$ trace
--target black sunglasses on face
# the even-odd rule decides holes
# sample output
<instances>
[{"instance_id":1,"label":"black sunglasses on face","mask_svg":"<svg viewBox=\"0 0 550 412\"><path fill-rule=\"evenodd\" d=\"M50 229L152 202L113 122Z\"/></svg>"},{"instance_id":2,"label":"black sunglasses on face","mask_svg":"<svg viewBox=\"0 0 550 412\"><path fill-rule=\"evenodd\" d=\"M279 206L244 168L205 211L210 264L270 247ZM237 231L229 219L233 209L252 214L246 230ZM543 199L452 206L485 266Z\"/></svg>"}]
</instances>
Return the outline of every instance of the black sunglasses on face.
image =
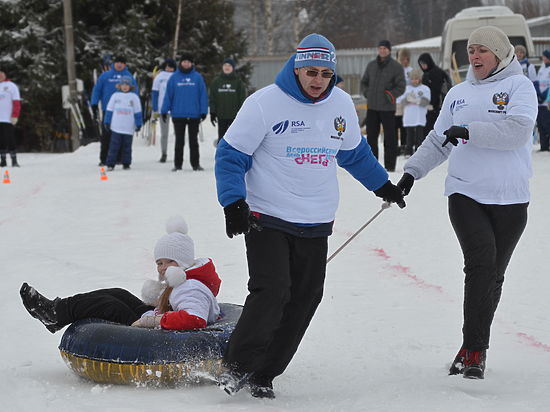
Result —
<instances>
[{"instance_id":1,"label":"black sunglasses on face","mask_svg":"<svg viewBox=\"0 0 550 412\"><path fill-rule=\"evenodd\" d=\"M306 69L305 72L308 77L317 77L320 73L322 78L329 79L333 77L334 76L334 72L330 71L324 71L310 70Z\"/></svg>"}]
</instances>

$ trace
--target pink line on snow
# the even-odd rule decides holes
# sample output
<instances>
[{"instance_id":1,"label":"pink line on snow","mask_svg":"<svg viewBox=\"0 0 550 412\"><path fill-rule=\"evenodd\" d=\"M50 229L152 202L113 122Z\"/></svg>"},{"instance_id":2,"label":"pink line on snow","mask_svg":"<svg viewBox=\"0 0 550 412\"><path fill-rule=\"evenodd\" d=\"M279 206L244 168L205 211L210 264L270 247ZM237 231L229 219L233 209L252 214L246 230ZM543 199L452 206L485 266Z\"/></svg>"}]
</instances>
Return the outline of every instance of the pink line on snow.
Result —
<instances>
[{"instance_id":1,"label":"pink line on snow","mask_svg":"<svg viewBox=\"0 0 550 412\"><path fill-rule=\"evenodd\" d=\"M539 348L547 352L550 352L550 345L545 344L537 340L532 336L528 335L525 333L520 332L515 334L521 339L522 343L523 342L530 346L534 347Z\"/></svg>"}]
</instances>

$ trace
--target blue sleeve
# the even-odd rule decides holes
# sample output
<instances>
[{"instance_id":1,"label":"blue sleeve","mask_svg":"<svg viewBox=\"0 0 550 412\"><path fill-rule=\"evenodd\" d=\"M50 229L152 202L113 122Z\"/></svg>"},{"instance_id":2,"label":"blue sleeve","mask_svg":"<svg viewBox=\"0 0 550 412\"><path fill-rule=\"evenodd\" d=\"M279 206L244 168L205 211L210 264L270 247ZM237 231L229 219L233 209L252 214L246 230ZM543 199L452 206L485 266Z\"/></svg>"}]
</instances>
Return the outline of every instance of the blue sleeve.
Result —
<instances>
[{"instance_id":1,"label":"blue sleeve","mask_svg":"<svg viewBox=\"0 0 550 412\"><path fill-rule=\"evenodd\" d=\"M171 77L167 83L167 85L163 101L161 107L160 113L162 114L166 114L171 111L171 101L173 97L173 95L172 84L173 84L172 80L175 76L171 76Z\"/></svg>"},{"instance_id":2,"label":"blue sleeve","mask_svg":"<svg viewBox=\"0 0 550 412\"><path fill-rule=\"evenodd\" d=\"M141 127L143 123L142 118L142 111L135 113L134 114L135 127Z\"/></svg>"},{"instance_id":3,"label":"blue sleeve","mask_svg":"<svg viewBox=\"0 0 550 412\"><path fill-rule=\"evenodd\" d=\"M106 111L104 117L103 123L106 124L111 124L113 113L112 111Z\"/></svg>"},{"instance_id":4,"label":"blue sleeve","mask_svg":"<svg viewBox=\"0 0 550 412\"><path fill-rule=\"evenodd\" d=\"M99 102L102 96L103 81L104 77L103 75L100 75L95 85L94 86L92 91L91 102L90 102L92 106L98 105Z\"/></svg>"},{"instance_id":5,"label":"blue sleeve","mask_svg":"<svg viewBox=\"0 0 550 412\"><path fill-rule=\"evenodd\" d=\"M158 112L159 108L158 106L159 91L155 90L153 90L151 100L152 98L152 111L154 112Z\"/></svg>"},{"instance_id":6,"label":"blue sleeve","mask_svg":"<svg viewBox=\"0 0 550 412\"><path fill-rule=\"evenodd\" d=\"M218 201L224 207L240 199L246 199L246 190L245 175L252 165L252 156L246 154L234 148L223 139L218 144L215 156L215 173Z\"/></svg>"},{"instance_id":7,"label":"blue sleeve","mask_svg":"<svg viewBox=\"0 0 550 412\"><path fill-rule=\"evenodd\" d=\"M388 173L380 164L373 154L369 145L363 137L360 143L353 150L340 150L336 156L337 161L339 166L343 168L347 171L364 186L369 190L373 191L379 188L388 181Z\"/></svg>"},{"instance_id":8,"label":"blue sleeve","mask_svg":"<svg viewBox=\"0 0 550 412\"><path fill-rule=\"evenodd\" d=\"M208 112L208 98L206 86L203 78L201 75L200 89L201 87L200 94L200 114L207 114Z\"/></svg>"}]
</instances>

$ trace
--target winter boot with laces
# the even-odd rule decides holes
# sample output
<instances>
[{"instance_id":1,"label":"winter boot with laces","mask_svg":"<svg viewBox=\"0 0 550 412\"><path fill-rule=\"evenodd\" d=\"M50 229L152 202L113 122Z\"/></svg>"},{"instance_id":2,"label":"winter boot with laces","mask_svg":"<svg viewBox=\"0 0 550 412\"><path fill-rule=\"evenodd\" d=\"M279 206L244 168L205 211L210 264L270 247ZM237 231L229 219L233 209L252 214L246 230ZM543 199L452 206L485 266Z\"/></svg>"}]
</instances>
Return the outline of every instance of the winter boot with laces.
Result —
<instances>
[{"instance_id":1,"label":"winter boot with laces","mask_svg":"<svg viewBox=\"0 0 550 412\"><path fill-rule=\"evenodd\" d=\"M449 371L449 375L453 375L462 374L464 369L464 360L466 353L466 349L462 348L461 348L455 357L452 363L451 364Z\"/></svg>"},{"instance_id":2,"label":"winter boot with laces","mask_svg":"<svg viewBox=\"0 0 550 412\"><path fill-rule=\"evenodd\" d=\"M484 372L486 365L486 350L480 351L466 351L464 359L464 366L463 377L469 379L484 379Z\"/></svg>"},{"instance_id":3,"label":"winter boot with laces","mask_svg":"<svg viewBox=\"0 0 550 412\"><path fill-rule=\"evenodd\" d=\"M274 399L275 395L273 389L272 378L262 375L258 375L254 374L249 380L249 384L250 392L253 397L259 398Z\"/></svg>"},{"instance_id":4,"label":"winter boot with laces","mask_svg":"<svg viewBox=\"0 0 550 412\"><path fill-rule=\"evenodd\" d=\"M31 316L37 319L44 324L45 327L52 333L54 333L62 328L57 322L56 305L60 299L58 298L52 301L42 295L26 283L23 283L20 290L20 295L22 299L24 306Z\"/></svg>"}]
</instances>

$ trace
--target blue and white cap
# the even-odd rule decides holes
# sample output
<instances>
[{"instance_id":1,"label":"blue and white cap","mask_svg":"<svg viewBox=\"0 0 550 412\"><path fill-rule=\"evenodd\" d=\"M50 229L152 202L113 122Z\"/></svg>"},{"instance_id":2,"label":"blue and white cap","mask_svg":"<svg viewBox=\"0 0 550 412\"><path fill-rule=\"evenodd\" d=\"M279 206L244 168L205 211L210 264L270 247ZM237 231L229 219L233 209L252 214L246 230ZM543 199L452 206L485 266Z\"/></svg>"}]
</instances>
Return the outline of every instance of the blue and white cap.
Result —
<instances>
[{"instance_id":1,"label":"blue and white cap","mask_svg":"<svg viewBox=\"0 0 550 412\"><path fill-rule=\"evenodd\" d=\"M327 38L319 34L313 33L305 37L299 44L297 48L294 66L296 68L311 66L318 66L330 68L335 71L336 69L336 55L334 46Z\"/></svg>"},{"instance_id":2,"label":"blue and white cap","mask_svg":"<svg viewBox=\"0 0 550 412\"><path fill-rule=\"evenodd\" d=\"M119 78L118 83L119 85L126 84L132 86L133 82L133 79L129 76L123 76Z\"/></svg>"}]
</instances>

